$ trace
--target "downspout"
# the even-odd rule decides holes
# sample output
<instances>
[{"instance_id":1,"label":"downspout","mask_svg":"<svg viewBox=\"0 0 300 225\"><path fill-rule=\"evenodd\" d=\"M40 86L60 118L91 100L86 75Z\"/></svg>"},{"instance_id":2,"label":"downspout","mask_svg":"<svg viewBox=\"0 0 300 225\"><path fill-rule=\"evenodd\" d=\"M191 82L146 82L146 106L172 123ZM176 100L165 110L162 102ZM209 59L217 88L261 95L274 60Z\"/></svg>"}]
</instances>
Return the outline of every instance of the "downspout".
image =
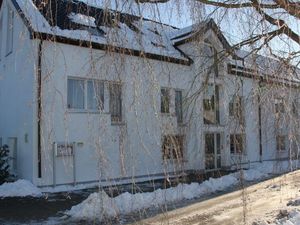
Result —
<instances>
[{"instance_id":1,"label":"downspout","mask_svg":"<svg viewBox=\"0 0 300 225\"><path fill-rule=\"evenodd\" d=\"M39 43L38 50L38 59L37 78L37 137L38 147L37 151L38 161L38 178L41 178L42 176L42 170L41 151L42 147L41 140L41 128L42 108L42 96L41 92L42 80L41 75L42 77L42 71L41 67L42 59L42 49L43 41L42 39Z\"/></svg>"},{"instance_id":2,"label":"downspout","mask_svg":"<svg viewBox=\"0 0 300 225\"><path fill-rule=\"evenodd\" d=\"M260 158L260 162L262 162L262 155L263 151L262 146L262 129L261 112L261 104L260 91L262 90L259 91L258 96L258 115L259 119L258 117L259 133L259 150ZM261 89L262 86L262 78L259 82L259 89Z\"/></svg>"}]
</instances>

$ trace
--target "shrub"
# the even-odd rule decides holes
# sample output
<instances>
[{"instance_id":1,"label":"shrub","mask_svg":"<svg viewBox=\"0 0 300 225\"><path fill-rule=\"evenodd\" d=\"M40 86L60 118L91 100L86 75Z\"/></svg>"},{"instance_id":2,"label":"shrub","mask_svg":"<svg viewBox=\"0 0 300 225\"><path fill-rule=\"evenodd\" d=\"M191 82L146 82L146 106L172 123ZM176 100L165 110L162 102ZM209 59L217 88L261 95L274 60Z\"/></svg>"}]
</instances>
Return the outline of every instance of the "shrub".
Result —
<instances>
[{"instance_id":1,"label":"shrub","mask_svg":"<svg viewBox=\"0 0 300 225\"><path fill-rule=\"evenodd\" d=\"M4 183L4 182L8 181L9 177L10 177L9 170L9 162L8 164L9 158L9 150L7 145L3 145L5 146L0 147L0 184Z\"/></svg>"}]
</instances>

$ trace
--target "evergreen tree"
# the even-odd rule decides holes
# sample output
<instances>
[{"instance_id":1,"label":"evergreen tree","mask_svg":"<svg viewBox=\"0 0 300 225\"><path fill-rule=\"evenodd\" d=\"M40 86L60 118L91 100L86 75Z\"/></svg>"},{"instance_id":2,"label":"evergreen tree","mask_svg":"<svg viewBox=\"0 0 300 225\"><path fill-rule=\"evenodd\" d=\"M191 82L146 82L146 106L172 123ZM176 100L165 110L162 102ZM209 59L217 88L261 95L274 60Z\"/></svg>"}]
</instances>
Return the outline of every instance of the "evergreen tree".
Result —
<instances>
[{"instance_id":1,"label":"evergreen tree","mask_svg":"<svg viewBox=\"0 0 300 225\"><path fill-rule=\"evenodd\" d=\"M0 184L6 182L9 177L9 163L8 165L9 150L7 145L3 145L5 146L0 147Z\"/></svg>"}]
</instances>

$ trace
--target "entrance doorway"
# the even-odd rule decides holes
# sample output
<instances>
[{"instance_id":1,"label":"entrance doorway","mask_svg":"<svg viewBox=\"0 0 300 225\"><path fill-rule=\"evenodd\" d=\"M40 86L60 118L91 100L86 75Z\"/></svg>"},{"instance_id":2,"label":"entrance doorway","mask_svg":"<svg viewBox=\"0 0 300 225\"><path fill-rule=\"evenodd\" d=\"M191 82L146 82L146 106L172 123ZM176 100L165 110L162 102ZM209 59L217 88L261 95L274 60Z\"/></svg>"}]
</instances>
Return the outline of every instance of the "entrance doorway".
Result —
<instances>
[{"instance_id":1,"label":"entrance doorway","mask_svg":"<svg viewBox=\"0 0 300 225\"><path fill-rule=\"evenodd\" d=\"M221 168L221 134L219 133L206 133L205 136L205 169L208 170L216 170Z\"/></svg>"}]
</instances>

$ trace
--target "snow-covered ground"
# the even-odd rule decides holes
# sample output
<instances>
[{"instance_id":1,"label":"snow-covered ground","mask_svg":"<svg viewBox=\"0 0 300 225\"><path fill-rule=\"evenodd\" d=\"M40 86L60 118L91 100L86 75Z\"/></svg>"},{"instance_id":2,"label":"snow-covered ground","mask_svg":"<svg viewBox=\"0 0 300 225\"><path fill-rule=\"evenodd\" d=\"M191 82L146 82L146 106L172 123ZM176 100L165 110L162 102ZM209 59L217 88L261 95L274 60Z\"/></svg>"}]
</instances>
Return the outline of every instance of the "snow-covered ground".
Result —
<instances>
[{"instance_id":1,"label":"snow-covered ground","mask_svg":"<svg viewBox=\"0 0 300 225\"><path fill-rule=\"evenodd\" d=\"M37 197L42 196L42 193L40 189L35 186L30 182L26 180L17 180L16 182L10 183L5 183L1 185L0 186L0 198L7 197L21 197L30 196Z\"/></svg>"},{"instance_id":2,"label":"snow-covered ground","mask_svg":"<svg viewBox=\"0 0 300 225\"><path fill-rule=\"evenodd\" d=\"M288 213L287 217L279 219L276 222L276 224L281 225L300 225L300 213L299 209L294 209L289 212Z\"/></svg>"},{"instance_id":3,"label":"snow-covered ground","mask_svg":"<svg viewBox=\"0 0 300 225\"><path fill-rule=\"evenodd\" d=\"M221 191L238 184L242 179L248 181L258 180L267 177L271 174L278 173L283 173L284 171L288 171L297 167L297 162L291 162L286 161L282 162L268 162L252 164L249 170L245 170L234 173L218 178L211 178L203 183L179 184L178 186L165 189L158 189L153 192L131 194L127 192L120 195L114 198L109 197L104 191L91 194L88 198L81 203L71 208L66 214L67 215L74 219L90 219L94 220L96 219L101 220L108 217L114 217L121 214L126 214L148 208L159 207L165 204L196 198L219 191Z\"/></svg>"}]
</instances>

